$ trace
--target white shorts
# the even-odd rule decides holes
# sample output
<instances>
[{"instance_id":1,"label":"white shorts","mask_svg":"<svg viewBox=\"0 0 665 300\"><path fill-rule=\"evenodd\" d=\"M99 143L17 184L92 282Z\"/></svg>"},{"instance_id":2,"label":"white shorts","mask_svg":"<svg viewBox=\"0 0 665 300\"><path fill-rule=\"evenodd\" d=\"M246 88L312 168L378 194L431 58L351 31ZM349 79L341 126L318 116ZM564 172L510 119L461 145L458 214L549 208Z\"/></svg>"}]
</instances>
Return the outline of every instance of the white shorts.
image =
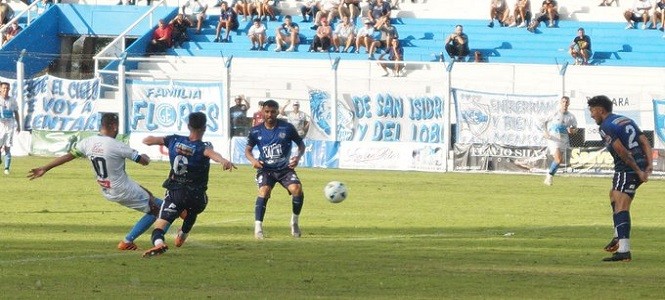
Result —
<instances>
[{"instance_id":1,"label":"white shorts","mask_svg":"<svg viewBox=\"0 0 665 300\"><path fill-rule=\"evenodd\" d=\"M0 124L0 146L11 147L13 146L13 139L14 131L13 127L7 127L6 125Z\"/></svg>"},{"instance_id":2,"label":"white shorts","mask_svg":"<svg viewBox=\"0 0 665 300\"><path fill-rule=\"evenodd\" d=\"M134 181L129 181L126 186L109 189L102 189L102 192L105 198L110 201L115 202L129 208L145 213L149 213L151 210L149 202L150 198L149 193Z\"/></svg>"},{"instance_id":3,"label":"white shorts","mask_svg":"<svg viewBox=\"0 0 665 300\"><path fill-rule=\"evenodd\" d=\"M557 151L560 151L562 155L566 153L564 152L569 148L569 144L558 141L554 141L550 140L547 142L548 152L549 154L553 156L555 155Z\"/></svg>"}]
</instances>

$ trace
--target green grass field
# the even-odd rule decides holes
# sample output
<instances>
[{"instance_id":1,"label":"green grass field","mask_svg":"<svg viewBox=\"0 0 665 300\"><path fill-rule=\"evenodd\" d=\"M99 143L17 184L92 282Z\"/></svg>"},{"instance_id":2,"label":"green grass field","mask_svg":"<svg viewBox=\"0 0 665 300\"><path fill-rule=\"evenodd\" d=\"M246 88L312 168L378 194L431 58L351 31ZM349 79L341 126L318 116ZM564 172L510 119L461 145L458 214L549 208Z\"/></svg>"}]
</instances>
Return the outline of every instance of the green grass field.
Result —
<instances>
[{"instance_id":1,"label":"green grass field","mask_svg":"<svg viewBox=\"0 0 665 300\"><path fill-rule=\"evenodd\" d=\"M301 221L302 239L291 238L289 228L291 202L284 189L275 189L263 224L267 239L258 242L253 236L253 212L256 190L250 166L242 166L234 173L211 170L208 208L200 217L186 244L181 249L173 247L173 232L181 224L178 220L167 237L171 249L162 256L144 259L141 251L120 252L114 247L142 214L105 200L100 194L86 160L80 159L54 170L33 182L25 178L28 169L45 163L51 158L15 157L11 175L0 177L3 194L3 215L0 219L0 299L27 298L80 299L87 298L224 299L283 299L344 298L371 299L512 298L665 299L665 226L662 215L665 210L663 180L653 180L640 188L632 210L632 263L604 263L599 260L608 255L601 250L612 236L611 218L608 197L611 178L556 177L554 187L543 186L542 176L299 169L306 196ZM156 162L147 167L128 163L130 176L158 195L164 194L160 184L167 174L168 164ZM349 185L350 197L341 204L330 204L322 197L322 187L330 180L341 180ZM149 248L149 232L136 240L141 249Z\"/></svg>"}]
</instances>

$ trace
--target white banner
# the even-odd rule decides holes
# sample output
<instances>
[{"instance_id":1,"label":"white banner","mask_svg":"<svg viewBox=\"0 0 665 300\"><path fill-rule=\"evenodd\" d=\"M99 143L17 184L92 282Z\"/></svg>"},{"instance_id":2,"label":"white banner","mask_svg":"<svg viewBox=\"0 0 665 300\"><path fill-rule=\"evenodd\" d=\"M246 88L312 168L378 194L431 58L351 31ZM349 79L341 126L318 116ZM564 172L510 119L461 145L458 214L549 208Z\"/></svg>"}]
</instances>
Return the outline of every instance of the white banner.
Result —
<instances>
[{"instance_id":1,"label":"white banner","mask_svg":"<svg viewBox=\"0 0 665 300\"><path fill-rule=\"evenodd\" d=\"M639 94L604 93L607 96L613 101L613 113L623 115L632 119L637 123L641 130L650 129L642 127L642 111L646 112L650 112L651 107L645 107L643 110L641 103ZM588 109L584 109L585 125L585 141L600 141L599 127L591 117ZM594 93L584 92L580 91L577 98L584 102L584 107L586 108L588 99L597 95L602 95L603 93Z\"/></svg>"},{"instance_id":2,"label":"white banner","mask_svg":"<svg viewBox=\"0 0 665 300\"><path fill-rule=\"evenodd\" d=\"M543 136L542 120L558 108L559 97L555 95L528 95L494 94L462 90L454 90L457 115L457 143L466 144L493 144L505 146L522 147L545 146L546 142Z\"/></svg>"},{"instance_id":3,"label":"white banner","mask_svg":"<svg viewBox=\"0 0 665 300\"><path fill-rule=\"evenodd\" d=\"M222 121L223 96L221 83L176 82L128 80L127 89L129 130L133 132L144 132L168 134L178 133L187 135L187 116L193 112L204 112L208 118L206 136L221 135L223 126L227 126Z\"/></svg>"},{"instance_id":4,"label":"white banner","mask_svg":"<svg viewBox=\"0 0 665 300\"><path fill-rule=\"evenodd\" d=\"M339 168L356 169L399 170L445 171L445 158L446 152L441 145L435 145L419 143L366 142L368 141L356 142L349 141L340 143L339 154Z\"/></svg>"}]
</instances>

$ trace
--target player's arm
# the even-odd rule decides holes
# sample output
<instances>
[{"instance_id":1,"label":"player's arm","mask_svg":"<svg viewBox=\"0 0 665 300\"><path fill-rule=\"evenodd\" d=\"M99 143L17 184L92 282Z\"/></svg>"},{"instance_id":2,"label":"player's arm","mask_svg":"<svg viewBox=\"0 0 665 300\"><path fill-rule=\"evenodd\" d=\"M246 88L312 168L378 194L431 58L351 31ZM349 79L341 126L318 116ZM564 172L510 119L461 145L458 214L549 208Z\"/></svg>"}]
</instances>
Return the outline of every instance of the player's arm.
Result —
<instances>
[{"instance_id":1,"label":"player's arm","mask_svg":"<svg viewBox=\"0 0 665 300\"><path fill-rule=\"evenodd\" d=\"M72 153L68 153L53 160L49 163L47 165L36 168L31 169L27 177L31 180L38 178L42 176L51 169L66 163L76 158Z\"/></svg>"},{"instance_id":2,"label":"player's arm","mask_svg":"<svg viewBox=\"0 0 665 300\"><path fill-rule=\"evenodd\" d=\"M287 103L279 109L279 115L287 116L286 115L286 110L285 112L286 107L290 105L291 100L287 100Z\"/></svg>"},{"instance_id":3,"label":"player's arm","mask_svg":"<svg viewBox=\"0 0 665 300\"><path fill-rule=\"evenodd\" d=\"M17 132L20 132L21 130L21 125L18 111L16 110L14 111L14 115L16 122L17 126L16 127Z\"/></svg>"},{"instance_id":4,"label":"player's arm","mask_svg":"<svg viewBox=\"0 0 665 300\"><path fill-rule=\"evenodd\" d=\"M206 148L203 153L205 156L222 165L223 169L223 170L227 170L232 171L233 169L237 169L237 167L231 162L223 157L222 155L215 151L210 147L206 147Z\"/></svg>"},{"instance_id":5,"label":"player's arm","mask_svg":"<svg viewBox=\"0 0 665 300\"><path fill-rule=\"evenodd\" d=\"M155 145L165 145L164 137L148 136L143 139L143 143L150 146Z\"/></svg>"},{"instance_id":6,"label":"player's arm","mask_svg":"<svg viewBox=\"0 0 665 300\"><path fill-rule=\"evenodd\" d=\"M298 166L300 160L304 154L306 148L304 143L302 139L299 139L293 142L296 142L298 148L298 152L296 156L291 157L289 164L289 168L293 169Z\"/></svg>"},{"instance_id":7,"label":"player's arm","mask_svg":"<svg viewBox=\"0 0 665 300\"><path fill-rule=\"evenodd\" d=\"M614 150L623 162L633 170L638 176L642 182L646 182L648 179L648 174L640 169L631 153L626 149L620 139L615 139L611 144Z\"/></svg>"},{"instance_id":8,"label":"player's arm","mask_svg":"<svg viewBox=\"0 0 665 300\"><path fill-rule=\"evenodd\" d=\"M644 152L646 157L646 164L645 171L647 174L651 174L653 170L653 151L647 138L644 134L640 134L638 138L638 142L640 146Z\"/></svg>"},{"instance_id":9,"label":"player's arm","mask_svg":"<svg viewBox=\"0 0 665 300\"><path fill-rule=\"evenodd\" d=\"M256 159L253 155L252 150L254 148L253 144L251 147L249 144L245 147L245 156L255 169L259 169L263 168L262 162Z\"/></svg>"}]
</instances>

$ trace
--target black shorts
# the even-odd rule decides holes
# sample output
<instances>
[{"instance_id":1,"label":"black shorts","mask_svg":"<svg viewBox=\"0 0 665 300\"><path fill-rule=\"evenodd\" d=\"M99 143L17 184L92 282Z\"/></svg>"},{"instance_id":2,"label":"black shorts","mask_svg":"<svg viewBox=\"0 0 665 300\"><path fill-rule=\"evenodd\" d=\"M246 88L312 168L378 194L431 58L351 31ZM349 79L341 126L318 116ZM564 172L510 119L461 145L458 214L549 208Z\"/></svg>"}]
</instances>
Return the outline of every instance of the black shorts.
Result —
<instances>
[{"instance_id":1,"label":"black shorts","mask_svg":"<svg viewBox=\"0 0 665 300\"><path fill-rule=\"evenodd\" d=\"M612 189L629 195L632 199L635 195L637 189L642 183L636 173L628 172L615 172L613 178Z\"/></svg>"},{"instance_id":2,"label":"black shorts","mask_svg":"<svg viewBox=\"0 0 665 300\"><path fill-rule=\"evenodd\" d=\"M199 190L179 189L177 190L167 190L162 207L160 209L158 218L166 220L170 223L172 223L179 217L183 210L187 210L187 214L200 214L205 210L208 200L206 192Z\"/></svg>"},{"instance_id":3,"label":"black shorts","mask_svg":"<svg viewBox=\"0 0 665 300\"><path fill-rule=\"evenodd\" d=\"M256 177L256 182L259 187L268 186L272 189L278 181L283 187L287 188L291 184L301 184L301 183L294 169L286 169L284 170L275 171L261 170L258 171Z\"/></svg>"}]
</instances>

